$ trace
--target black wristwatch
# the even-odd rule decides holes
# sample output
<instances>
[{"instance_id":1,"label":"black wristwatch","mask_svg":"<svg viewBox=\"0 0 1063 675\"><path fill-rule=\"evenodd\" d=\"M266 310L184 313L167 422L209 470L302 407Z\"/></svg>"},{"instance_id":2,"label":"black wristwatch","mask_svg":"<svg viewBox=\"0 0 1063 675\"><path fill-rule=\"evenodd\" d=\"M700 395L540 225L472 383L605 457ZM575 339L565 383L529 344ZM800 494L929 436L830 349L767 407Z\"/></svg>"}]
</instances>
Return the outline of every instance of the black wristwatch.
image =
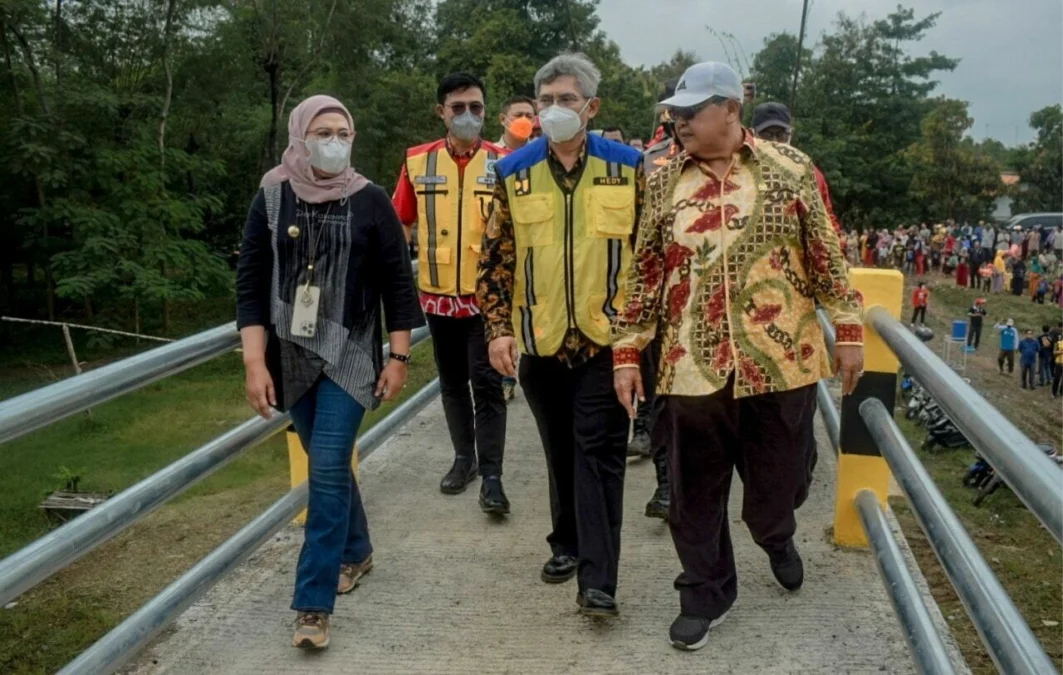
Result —
<instances>
[{"instance_id":1,"label":"black wristwatch","mask_svg":"<svg viewBox=\"0 0 1063 675\"><path fill-rule=\"evenodd\" d=\"M405 364L408 364L410 359L410 354L398 354L394 352L389 352L389 358L394 359Z\"/></svg>"}]
</instances>

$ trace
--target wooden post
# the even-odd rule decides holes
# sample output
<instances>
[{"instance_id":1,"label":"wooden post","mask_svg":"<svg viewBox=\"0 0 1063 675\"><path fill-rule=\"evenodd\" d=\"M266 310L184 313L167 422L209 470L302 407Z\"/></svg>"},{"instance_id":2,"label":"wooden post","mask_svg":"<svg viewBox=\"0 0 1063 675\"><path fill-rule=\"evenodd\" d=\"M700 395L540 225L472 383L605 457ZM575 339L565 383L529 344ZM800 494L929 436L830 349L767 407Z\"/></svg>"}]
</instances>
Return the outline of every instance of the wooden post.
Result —
<instances>
[{"instance_id":1,"label":"wooden post","mask_svg":"<svg viewBox=\"0 0 1063 675\"><path fill-rule=\"evenodd\" d=\"M68 354L71 360L76 375L82 374L82 370L79 364L74 347L68 325L64 322L61 326L65 341ZM92 416L91 409L87 409L86 412L87 417L91 420Z\"/></svg>"}]
</instances>

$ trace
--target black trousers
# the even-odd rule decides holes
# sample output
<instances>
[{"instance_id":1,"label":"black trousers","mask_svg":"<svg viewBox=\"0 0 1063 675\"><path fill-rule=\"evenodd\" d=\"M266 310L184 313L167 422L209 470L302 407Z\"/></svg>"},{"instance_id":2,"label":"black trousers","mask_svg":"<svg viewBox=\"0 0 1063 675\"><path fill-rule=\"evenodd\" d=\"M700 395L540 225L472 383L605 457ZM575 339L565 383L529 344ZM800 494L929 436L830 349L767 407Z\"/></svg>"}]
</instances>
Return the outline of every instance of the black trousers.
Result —
<instances>
[{"instance_id":1,"label":"black trousers","mask_svg":"<svg viewBox=\"0 0 1063 675\"><path fill-rule=\"evenodd\" d=\"M1002 374L1004 371L1004 363L1007 362L1009 375L1014 369L1014 351L1006 350L1001 349L998 356L998 368Z\"/></svg>"},{"instance_id":2,"label":"black trousers","mask_svg":"<svg viewBox=\"0 0 1063 675\"><path fill-rule=\"evenodd\" d=\"M914 308L911 321L910 323L914 324L919 320L925 324L926 314L926 306L920 306Z\"/></svg>"},{"instance_id":3,"label":"black trousers","mask_svg":"<svg viewBox=\"0 0 1063 675\"><path fill-rule=\"evenodd\" d=\"M1027 388L1032 389L1036 388L1036 377L1035 373L1036 363L1021 362L1021 374L1020 376L1022 388Z\"/></svg>"},{"instance_id":4,"label":"black trousers","mask_svg":"<svg viewBox=\"0 0 1063 675\"><path fill-rule=\"evenodd\" d=\"M1063 365L1059 364L1055 364L1053 373L1052 392L1052 396L1059 396L1063 395Z\"/></svg>"},{"instance_id":5,"label":"black trousers","mask_svg":"<svg viewBox=\"0 0 1063 675\"><path fill-rule=\"evenodd\" d=\"M612 354L610 349L605 349L585 364L572 369L555 357L521 356L519 370L520 384L536 421L546 456L549 479L552 531L547 539L554 555L571 555L579 558L578 581L580 590L593 589L616 595L622 517L628 419L616 396L613 386Z\"/></svg>"},{"instance_id":6,"label":"black trousers","mask_svg":"<svg viewBox=\"0 0 1063 675\"><path fill-rule=\"evenodd\" d=\"M967 342L968 347L972 346L977 349L980 344L980 340L983 326L980 322L976 324L972 322L969 327Z\"/></svg>"},{"instance_id":7,"label":"black trousers","mask_svg":"<svg viewBox=\"0 0 1063 675\"><path fill-rule=\"evenodd\" d=\"M795 510L806 501L817 454L811 429L815 412L815 386L739 399L733 397L733 378L724 389L710 396L667 396L660 424L668 426L671 479L670 530L683 571L675 581L683 614L710 619L718 618L732 606L737 596L737 576L729 527L728 502L733 473L736 469L744 485L742 517L757 544L769 554L782 550L796 532Z\"/></svg>"},{"instance_id":8,"label":"black trousers","mask_svg":"<svg viewBox=\"0 0 1063 675\"><path fill-rule=\"evenodd\" d=\"M478 459L480 476L500 476L502 472L506 427L506 406L503 395L501 375L491 366L485 341L483 319L479 316L464 318L451 318L428 314L427 319L432 337L435 360L440 381L441 397L448 426L456 455Z\"/></svg>"}]
</instances>

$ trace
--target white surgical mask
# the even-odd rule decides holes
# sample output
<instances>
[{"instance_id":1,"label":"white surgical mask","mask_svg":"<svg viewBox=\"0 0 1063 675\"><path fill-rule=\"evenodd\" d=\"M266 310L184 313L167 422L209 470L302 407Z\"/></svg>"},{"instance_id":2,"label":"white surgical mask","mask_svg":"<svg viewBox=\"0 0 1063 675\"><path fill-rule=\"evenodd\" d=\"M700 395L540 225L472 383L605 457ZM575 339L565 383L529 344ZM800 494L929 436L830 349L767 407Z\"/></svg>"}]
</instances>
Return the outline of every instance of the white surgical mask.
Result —
<instances>
[{"instance_id":1,"label":"white surgical mask","mask_svg":"<svg viewBox=\"0 0 1063 675\"><path fill-rule=\"evenodd\" d=\"M543 131L552 142L561 143L571 140L584 128L581 118L582 113L586 110L590 102L589 98L587 102L578 113L566 107L561 106L555 103L539 113L539 120Z\"/></svg>"},{"instance_id":2,"label":"white surgical mask","mask_svg":"<svg viewBox=\"0 0 1063 675\"><path fill-rule=\"evenodd\" d=\"M458 140L466 142L472 142L479 136L483 123L482 117L476 116L471 111L467 111L451 119L450 131Z\"/></svg>"},{"instance_id":3,"label":"white surgical mask","mask_svg":"<svg viewBox=\"0 0 1063 675\"><path fill-rule=\"evenodd\" d=\"M304 143L310 152L309 165L329 174L337 174L349 167L351 151L351 145L336 138L331 138L327 141L313 140L308 140Z\"/></svg>"}]
</instances>

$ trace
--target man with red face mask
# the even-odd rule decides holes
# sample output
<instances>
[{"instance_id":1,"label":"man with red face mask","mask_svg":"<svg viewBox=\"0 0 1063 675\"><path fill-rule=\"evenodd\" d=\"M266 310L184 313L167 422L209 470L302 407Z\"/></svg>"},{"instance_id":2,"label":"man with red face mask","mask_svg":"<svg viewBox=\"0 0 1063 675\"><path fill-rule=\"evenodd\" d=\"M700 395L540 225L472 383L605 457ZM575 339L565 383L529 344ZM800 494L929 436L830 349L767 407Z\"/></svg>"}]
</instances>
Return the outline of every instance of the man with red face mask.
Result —
<instances>
[{"instance_id":1,"label":"man with red face mask","mask_svg":"<svg viewBox=\"0 0 1063 675\"><path fill-rule=\"evenodd\" d=\"M499 121L504 130L503 135L496 144L506 150L513 151L524 147L532 137L536 120L534 99L526 96L516 95L508 99L503 103L502 110L499 116Z\"/></svg>"}]
</instances>

